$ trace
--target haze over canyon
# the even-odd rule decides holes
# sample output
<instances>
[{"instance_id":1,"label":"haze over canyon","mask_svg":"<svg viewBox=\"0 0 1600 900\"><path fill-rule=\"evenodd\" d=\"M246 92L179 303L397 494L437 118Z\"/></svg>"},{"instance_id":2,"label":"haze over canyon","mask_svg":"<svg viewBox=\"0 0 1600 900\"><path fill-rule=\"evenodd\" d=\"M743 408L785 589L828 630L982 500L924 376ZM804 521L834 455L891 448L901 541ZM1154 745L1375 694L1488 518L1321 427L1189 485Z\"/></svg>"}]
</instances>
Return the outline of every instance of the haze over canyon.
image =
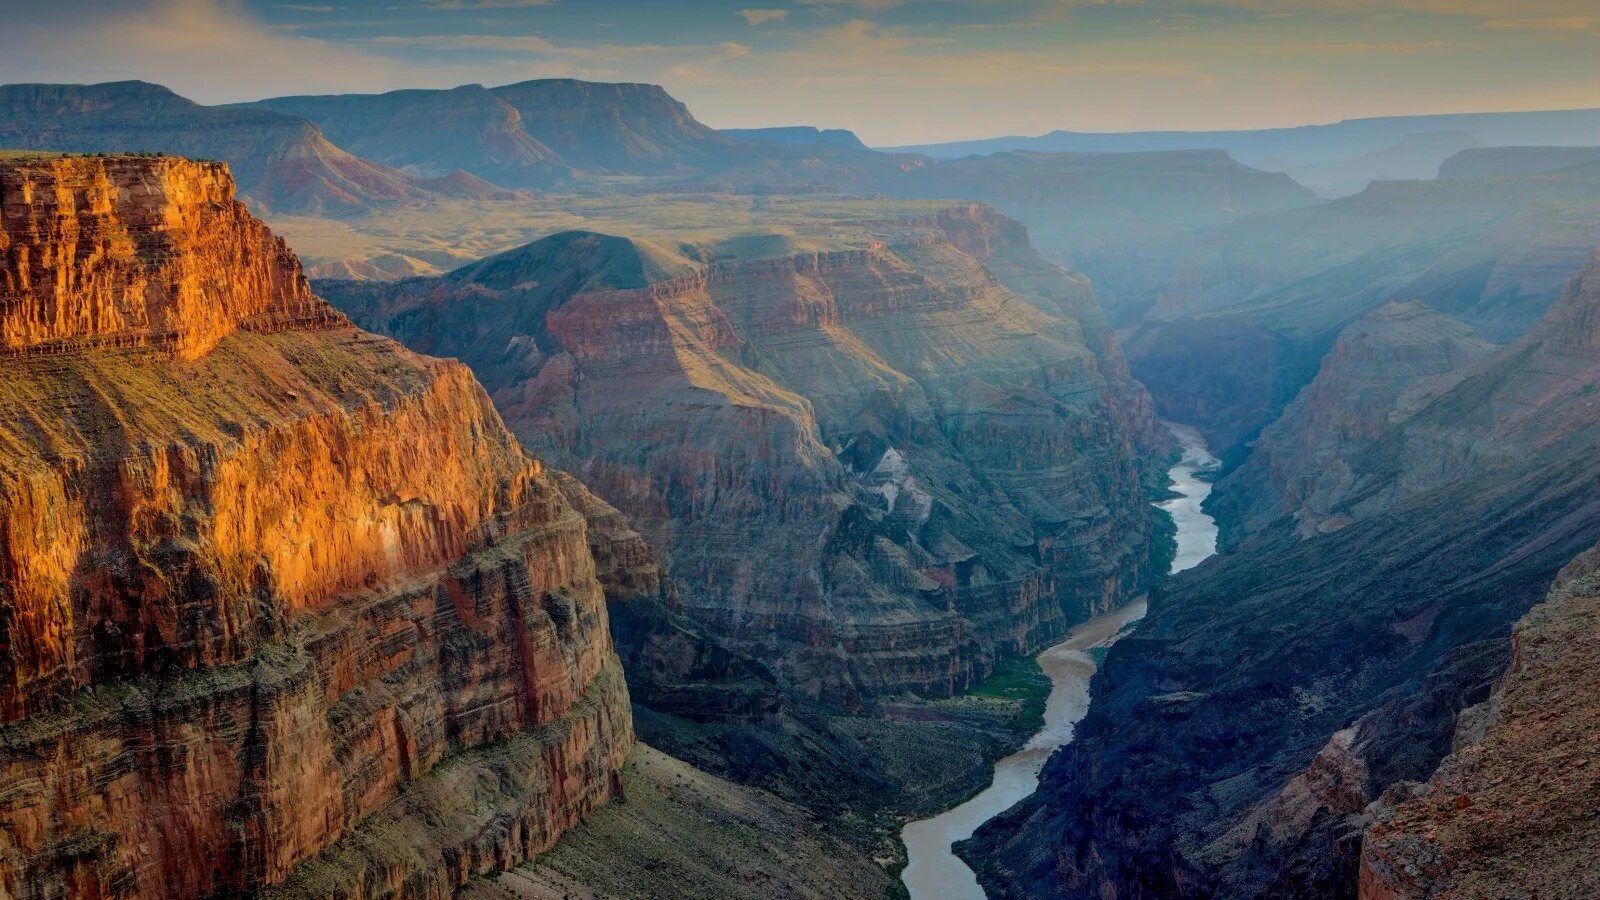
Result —
<instances>
[{"instance_id":1,"label":"haze over canyon","mask_svg":"<svg viewBox=\"0 0 1600 900\"><path fill-rule=\"evenodd\" d=\"M1600 72L1593 64L1600 19L1585 3L856 3L692 4L463 2L72 1L0 13L0 382L0 898L230 898L560 898L1577 898L1600 892Z\"/></svg>"}]
</instances>

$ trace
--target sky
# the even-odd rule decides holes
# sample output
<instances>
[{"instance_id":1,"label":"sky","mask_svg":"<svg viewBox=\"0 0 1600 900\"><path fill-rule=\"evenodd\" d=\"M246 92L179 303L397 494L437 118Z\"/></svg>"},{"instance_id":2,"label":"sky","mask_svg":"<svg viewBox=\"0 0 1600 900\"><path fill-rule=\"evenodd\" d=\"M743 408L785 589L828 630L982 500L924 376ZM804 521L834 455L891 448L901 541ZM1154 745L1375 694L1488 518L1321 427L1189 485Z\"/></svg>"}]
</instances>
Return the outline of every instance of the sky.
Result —
<instances>
[{"instance_id":1,"label":"sky","mask_svg":"<svg viewBox=\"0 0 1600 900\"><path fill-rule=\"evenodd\" d=\"M295 93L361 92L559 77L660 83L716 128L803 124L852 129L874 147L1051 131L1205 130L1293 125L1377 115L1600 107L1600 0L989 0L295 0L0 0L0 82L90 82L138 78L163 84L202 103L234 102Z\"/></svg>"}]
</instances>

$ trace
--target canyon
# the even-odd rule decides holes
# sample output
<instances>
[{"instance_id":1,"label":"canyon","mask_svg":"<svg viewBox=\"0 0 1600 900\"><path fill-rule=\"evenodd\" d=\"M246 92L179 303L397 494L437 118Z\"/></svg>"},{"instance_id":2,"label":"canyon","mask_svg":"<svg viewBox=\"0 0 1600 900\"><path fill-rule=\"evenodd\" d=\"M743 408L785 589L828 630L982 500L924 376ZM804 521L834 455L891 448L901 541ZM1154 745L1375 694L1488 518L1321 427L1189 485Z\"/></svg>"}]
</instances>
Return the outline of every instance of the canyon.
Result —
<instances>
[{"instance_id":1,"label":"canyon","mask_svg":"<svg viewBox=\"0 0 1600 900\"><path fill-rule=\"evenodd\" d=\"M1251 132L1073 135L877 151L842 129L711 129L662 87L559 79L203 106L148 83L0 86L0 154L0 895L22 897L811 897L1356 896L1371 898L1585 895L1596 891L1595 625L1599 592L1600 176L1592 110L1374 120Z\"/></svg>"},{"instance_id":2,"label":"canyon","mask_svg":"<svg viewBox=\"0 0 1600 900\"><path fill-rule=\"evenodd\" d=\"M1441 872L1429 846L1459 852L1471 830L1409 842L1404 823L1425 823L1438 792L1406 801L1409 785L1453 780L1452 737L1472 761L1490 768L1496 745L1475 743L1479 707L1512 663L1512 628L1542 597L1559 570L1600 537L1599 488L1589 461L1596 436L1594 312L1600 297L1600 263L1590 263L1524 337L1485 354L1456 321L1401 307L1365 327L1412 348L1433 345L1466 360L1441 374L1401 366L1421 378L1394 400L1397 384L1374 384L1374 407L1333 390L1350 377L1340 370L1375 334L1352 334L1344 356L1332 359L1300 397L1309 407L1284 426L1300 432L1273 436L1273 447L1333 448L1351 470L1311 489L1311 504L1274 505L1278 519L1239 531L1224 517L1223 533L1236 536L1230 551L1172 581L1154 596L1140 629L1113 647L1076 740L1047 765L1039 800L1024 803L978 833L976 852L989 896L1065 896L1119 887L1161 895L1282 896L1350 892L1358 883L1378 896L1416 896L1410 870ZM1558 604L1524 622L1525 633L1545 626ZM1578 704L1550 709L1551 717L1588 715ZM1539 872L1537 863L1506 859L1511 871ZM1400 807L1388 824L1373 824L1387 803ZM1521 668L1513 668L1501 689L1516 690ZM1542 792L1525 802L1567 805ZM1587 653L1581 638L1559 652ZM1363 830L1381 842L1363 850ZM1569 888L1582 870L1564 869ZM1496 857L1480 839L1485 865ZM1462 829L1485 827L1463 816ZM1584 632L1582 614L1567 627ZM1464 854L1461 871L1478 871Z\"/></svg>"},{"instance_id":3,"label":"canyon","mask_svg":"<svg viewBox=\"0 0 1600 900\"><path fill-rule=\"evenodd\" d=\"M0 453L0 635L0 890L19 897L202 896L225 892L357 897L448 896L475 876L525 860L613 795L632 737L627 698L583 517L542 465L522 451L464 365L419 356L356 328L312 294L294 256L237 202L226 166L167 158L14 156L0 163L0 280L5 290Z\"/></svg>"}]
</instances>

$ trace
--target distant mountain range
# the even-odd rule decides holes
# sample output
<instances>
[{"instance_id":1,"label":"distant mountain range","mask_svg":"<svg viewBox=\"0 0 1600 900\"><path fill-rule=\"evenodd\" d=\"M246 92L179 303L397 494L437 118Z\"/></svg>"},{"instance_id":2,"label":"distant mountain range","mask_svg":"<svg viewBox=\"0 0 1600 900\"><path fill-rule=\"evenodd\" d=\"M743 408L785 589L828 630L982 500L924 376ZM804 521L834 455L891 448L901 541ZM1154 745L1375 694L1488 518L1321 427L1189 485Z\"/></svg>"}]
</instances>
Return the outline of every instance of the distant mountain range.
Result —
<instances>
[{"instance_id":1,"label":"distant mountain range","mask_svg":"<svg viewBox=\"0 0 1600 900\"><path fill-rule=\"evenodd\" d=\"M1552 111L1437 115L1357 119L1322 125L1239 131L1093 133L1058 131L1031 137L1021 136L887 148L886 152L921 154L941 160L1010 151L1118 153L1220 148L1246 165L1287 174L1325 196L1341 196L1359 191L1374 179L1431 177L1441 161L1470 146L1548 145L1553 146L1600 146L1600 108Z\"/></svg>"},{"instance_id":2,"label":"distant mountain range","mask_svg":"<svg viewBox=\"0 0 1600 900\"><path fill-rule=\"evenodd\" d=\"M490 88L472 84L449 90L403 90L386 93L271 98L253 105L313 121L340 145L376 161L418 174L439 175L460 169L512 187L551 187L580 175L682 175L721 170L747 158L752 152L746 143L721 134L697 121L684 106L656 85L598 83L555 78Z\"/></svg>"}]
</instances>

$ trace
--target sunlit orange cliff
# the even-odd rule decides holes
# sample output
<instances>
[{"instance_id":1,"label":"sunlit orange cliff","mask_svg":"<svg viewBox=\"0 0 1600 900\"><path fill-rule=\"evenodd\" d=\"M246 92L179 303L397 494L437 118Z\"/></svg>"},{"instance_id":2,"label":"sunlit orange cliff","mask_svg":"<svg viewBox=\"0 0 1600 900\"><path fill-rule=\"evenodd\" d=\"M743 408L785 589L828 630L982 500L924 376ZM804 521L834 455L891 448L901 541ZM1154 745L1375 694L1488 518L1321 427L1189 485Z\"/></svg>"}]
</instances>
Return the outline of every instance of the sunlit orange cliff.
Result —
<instances>
[{"instance_id":1,"label":"sunlit orange cliff","mask_svg":"<svg viewBox=\"0 0 1600 900\"><path fill-rule=\"evenodd\" d=\"M294 255L238 202L226 166L163 157L0 159L0 786L0 896L183 897L265 890L347 897L447 897L474 875L520 863L613 794L633 733L583 517L510 434L466 367L413 353L356 328L311 293Z\"/></svg>"}]
</instances>

